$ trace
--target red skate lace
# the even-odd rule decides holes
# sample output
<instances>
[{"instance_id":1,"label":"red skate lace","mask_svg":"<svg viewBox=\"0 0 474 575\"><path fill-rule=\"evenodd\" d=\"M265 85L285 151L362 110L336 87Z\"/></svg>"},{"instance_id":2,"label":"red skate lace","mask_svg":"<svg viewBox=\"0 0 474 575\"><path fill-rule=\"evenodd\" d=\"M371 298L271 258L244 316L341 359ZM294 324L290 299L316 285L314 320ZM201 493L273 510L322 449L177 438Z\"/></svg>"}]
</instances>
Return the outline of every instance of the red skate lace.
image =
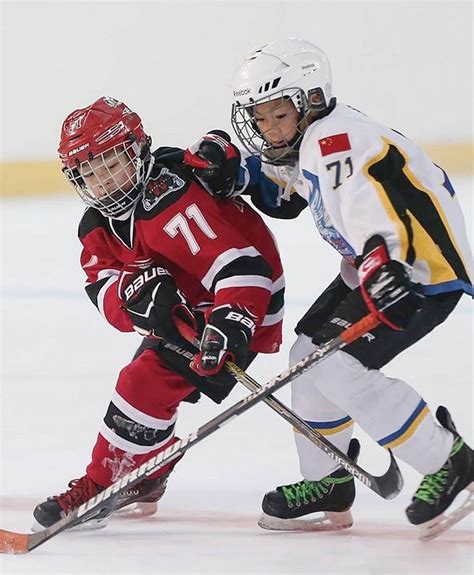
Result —
<instances>
[{"instance_id":1,"label":"red skate lace","mask_svg":"<svg viewBox=\"0 0 474 575\"><path fill-rule=\"evenodd\" d=\"M96 495L99 491L98 487L87 475L81 478L72 480L68 485L69 490L54 497L64 511L68 512Z\"/></svg>"}]
</instances>

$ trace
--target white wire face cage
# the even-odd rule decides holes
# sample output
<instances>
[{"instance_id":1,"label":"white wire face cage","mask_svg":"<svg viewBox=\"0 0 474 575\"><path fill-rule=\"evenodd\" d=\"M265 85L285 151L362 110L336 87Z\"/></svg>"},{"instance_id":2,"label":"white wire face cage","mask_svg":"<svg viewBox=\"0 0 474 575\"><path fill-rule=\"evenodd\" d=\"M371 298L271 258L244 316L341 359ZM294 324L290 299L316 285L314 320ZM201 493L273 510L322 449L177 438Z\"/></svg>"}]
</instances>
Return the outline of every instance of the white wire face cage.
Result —
<instances>
[{"instance_id":1,"label":"white wire face cage","mask_svg":"<svg viewBox=\"0 0 474 575\"><path fill-rule=\"evenodd\" d=\"M74 168L64 168L64 173L86 205L98 209L104 216L115 218L122 216L138 202L144 189L145 173L145 166L141 156L141 146L132 140L115 146L79 164Z\"/></svg>"},{"instance_id":2,"label":"white wire face cage","mask_svg":"<svg viewBox=\"0 0 474 575\"><path fill-rule=\"evenodd\" d=\"M312 111L308 103L307 97L301 88L289 88L246 104L234 103L232 107L231 122L237 137L248 152L260 156L262 162L274 165L295 165L298 159L298 150L306 128L308 124L307 119L308 114ZM291 100L299 114L296 134L289 140L285 140L285 145L276 147L268 143L265 138L265 134L260 131L254 118L255 106L279 99Z\"/></svg>"}]
</instances>

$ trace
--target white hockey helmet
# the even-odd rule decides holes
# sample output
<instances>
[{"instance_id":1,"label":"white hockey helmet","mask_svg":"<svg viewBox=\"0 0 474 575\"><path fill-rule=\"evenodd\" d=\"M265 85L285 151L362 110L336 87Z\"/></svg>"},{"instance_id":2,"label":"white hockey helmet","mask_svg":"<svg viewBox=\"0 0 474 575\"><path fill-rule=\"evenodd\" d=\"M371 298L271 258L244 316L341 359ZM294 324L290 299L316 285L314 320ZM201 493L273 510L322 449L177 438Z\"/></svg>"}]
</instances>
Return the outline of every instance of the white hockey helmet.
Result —
<instances>
[{"instance_id":1,"label":"white hockey helmet","mask_svg":"<svg viewBox=\"0 0 474 575\"><path fill-rule=\"evenodd\" d=\"M312 120L308 116L316 117L327 109L332 99L331 70L329 62L323 51L313 44L301 39L291 38L285 40L269 43L251 51L235 74L232 85L233 101L231 121L234 129L243 146L251 153L261 155L263 161L278 165L295 163L298 153L298 148L306 128ZM263 138L253 118L254 106L279 98L291 99L300 115L298 134L283 148L273 148Z\"/></svg>"}]
</instances>

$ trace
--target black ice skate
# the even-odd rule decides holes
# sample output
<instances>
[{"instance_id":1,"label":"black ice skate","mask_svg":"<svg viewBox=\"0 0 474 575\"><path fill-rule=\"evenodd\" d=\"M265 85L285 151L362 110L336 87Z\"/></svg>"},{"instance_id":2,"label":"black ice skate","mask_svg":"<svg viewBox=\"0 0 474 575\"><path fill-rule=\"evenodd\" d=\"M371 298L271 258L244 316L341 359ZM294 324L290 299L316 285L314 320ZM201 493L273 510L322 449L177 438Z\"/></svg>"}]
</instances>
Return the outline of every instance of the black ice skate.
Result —
<instances>
[{"instance_id":1,"label":"black ice skate","mask_svg":"<svg viewBox=\"0 0 474 575\"><path fill-rule=\"evenodd\" d=\"M169 473L154 480L144 480L118 497L113 511L109 510L104 511L85 521L76 527L83 529L97 529L105 527L112 513L118 511L122 513L129 510L136 516L146 516L155 513L157 509L157 503L163 495L166 489ZM102 491L104 487L96 485L87 475L79 479L72 480L68 485L69 489L57 496L50 497L42 503L37 505L33 513L35 521L31 531L35 531L48 527L58 521L68 513L72 511Z\"/></svg>"},{"instance_id":2,"label":"black ice skate","mask_svg":"<svg viewBox=\"0 0 474 575\"><path fill-rule=\"evenodd\" d=\"M271 530L302 531L322 531L337 530L351 527L353 522L352 515L350 509L355 498L355 486L353 476L341 468L324 478L318 481L303 480L296 483L278 487L265 495L262 504L263 513L259 519L258 524L262 528ZM348 455L356 463L360 448L360 444L356 439L352 439L349 446ZM313 516L316 512L320 515Z\"/></svg>"},{"instance_id":3,"label":"black ice skate","mask_svg":"<svg viewBox=\"0 0 474 575\"><path fill-rule=\"evenodd\" d=\"M407 518L412 524L420 526L420 540L429 540L441 534L474 510L474 453L459 435L446 408L441 406L436 413L437 418L444 427L453 433L454 441L452 449L446 462L437 472L425 476L413 497L412 502L406 509ZM459 493L465 488L469 494L467 498L459 507L447 515L443 513L449 508Z\"/></svg>"}]
</instances>

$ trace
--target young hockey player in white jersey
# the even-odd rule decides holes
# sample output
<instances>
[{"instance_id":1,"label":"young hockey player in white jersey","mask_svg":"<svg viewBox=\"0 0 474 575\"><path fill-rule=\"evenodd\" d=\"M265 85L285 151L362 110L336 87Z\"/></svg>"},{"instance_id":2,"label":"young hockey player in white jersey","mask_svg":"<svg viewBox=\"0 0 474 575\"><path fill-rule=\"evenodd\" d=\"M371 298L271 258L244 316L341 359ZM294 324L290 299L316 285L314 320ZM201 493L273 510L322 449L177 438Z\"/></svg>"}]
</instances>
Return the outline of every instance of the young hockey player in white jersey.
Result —
<instances>
[{"instance_id":1,"label":"young hockey player in white jersey","mask_svg":"<svg viewBox=\"0 0 474 575\"><path fill-rule=\"evenodd\" d=\"M443 513L464 488L474 493L474 454L457 432L445 407L437 409L438 425L422 397L404 381L387 377L378 370L442 323L453 310L464 292L472 295L471 257L463 216L448 176L415 143L348 106L337 102L332 93L330 65L322 50L303 40L291 39L266 45L250 53L234 77L232 124L242 144L251 155L245 159L245 183L255 205L270 216L293 218L308 204L319 232L342 256L341 273L315 302L295 328L298 338L291 350L290 363L294 364L367 313L367 308L377 316L381 324L369 334L305 373L292 385L292 407L312 427L329 436L334 445L347 453L355 421L373 438L424 476L406 512L409 522L440 531ZM355 498L354 479L299 433L295 435L303 481L279 487L265 495L260 526L270 529L301 529L305 517L318 511L340 514L338 524L351 525L350 508ZM452 523L467 513L473 505L473 495L451 518Z\"/></svg>"}]
</instances>

